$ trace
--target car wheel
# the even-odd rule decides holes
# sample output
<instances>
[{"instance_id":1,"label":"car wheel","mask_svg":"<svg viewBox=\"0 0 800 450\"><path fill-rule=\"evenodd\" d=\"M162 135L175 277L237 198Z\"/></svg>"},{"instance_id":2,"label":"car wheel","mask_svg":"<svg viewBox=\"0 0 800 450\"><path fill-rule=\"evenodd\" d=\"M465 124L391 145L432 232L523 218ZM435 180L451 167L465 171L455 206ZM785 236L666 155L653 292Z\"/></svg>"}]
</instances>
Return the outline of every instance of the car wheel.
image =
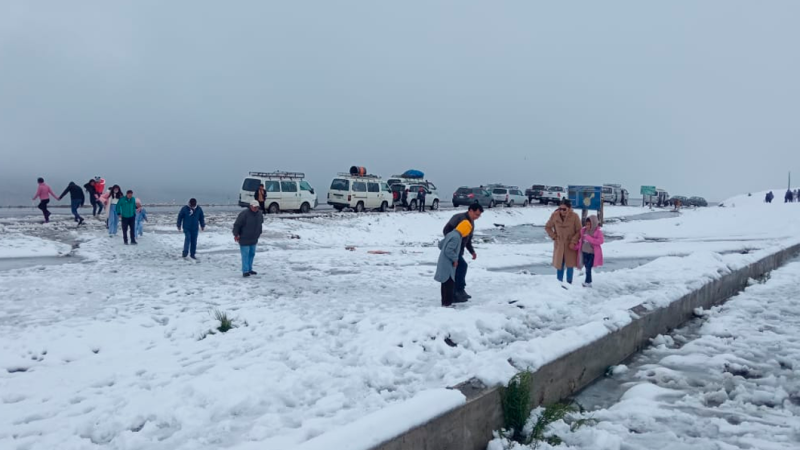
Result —
<instances>
[{"instance_id":1,"label":"car wheel","mask_svg":"<svg viewBox=\"0 0 800 450\"><path fill-rule=\"evenodd\" d=\"M547 202L543 199L541 199L539 200L540 204L547 205Z\"/></svg>"},{"instance_id":2,"label":"car wheel","mask_svg":"<svg viewBox=\"0 0 800 450\"><path fill-rule=\"evenodd\" d=\"M273 203L269 205L268 212L271 214L278 214L280 211L279 207L277 203Z\"/></svg>"},{"instance_id":3,"label":"car wheel","mask_svg":"<svg viewBox=\"0 0 800 450\"><path fill-rule=\"evenodd\" d=\"M360 213L362 213L364 210L364 206L363 202L358 202L355 209L355 212Z\"/></svg>"},{"instance_id":4,"label":"car wheel","mask_svg":"<svg viewBox=\"0 0 800 450\"><path fill-rule=\"evenodd\" d=\"M310 212L310 207L309 203L305 202L301 205L300 212L305 214Z\"/></svg>"},{"instance_id":5,"label":"car wheel","mask_svg":"<svg viewBox=\"0 0 800 450\"><path fill-rule=\"evenodd\" d=\"M527 207L529 206L529 202L527 201L526 200L523 204L523 207Z\"/></svg>"},{"instance_id":6,"label":"car wheel","mask_svg":"<svg viewBox=\"0 0 800 450\"><path fill-rule=\"evenodd\" d=\"M490 201L489 206L490 209L495 207L496 205L494 201L492 201L494 200Z\"/></svg>"},{"instance_id":7,"label":"car wheel","mask_svg":"<svg viewBox=\"0 0 800 450\"><path fill-rule=\"evenodd\" d=\"M438 210L439 208L439 200L434 200L434 201L431 207L431 210Z\"/></svg>"},{"instance_id":8,"label":"car wheel","mask_svg":"<svg viewBox=\"0 0 800 450\"><path fill-rule=\"evenodd\" d=\"M416 200L412 200L410 204L410 210L412 210L412 211L417 209L417 202Z\"/></svg>"},{"instance_id":9,"label":"car wheel","mask_svg":"<svg viewBox=\"0 0 800 450\"><path fill-rule=\"evenodd\" d=\"M383 202L381 205L380 210L382 212L386 212L388 209L388 204L387 202Z\"/></svg>"},{"instance_id":10,"label":"car wheel","mask_svg":"<svg viewBox=\"0 0 800 450\"><path fill-rule=\"evenodd\" d=\"M510 208L512 208L514 206L514 202L512 201L510 201L506 206Z\"/></svg>"}]
</instances>

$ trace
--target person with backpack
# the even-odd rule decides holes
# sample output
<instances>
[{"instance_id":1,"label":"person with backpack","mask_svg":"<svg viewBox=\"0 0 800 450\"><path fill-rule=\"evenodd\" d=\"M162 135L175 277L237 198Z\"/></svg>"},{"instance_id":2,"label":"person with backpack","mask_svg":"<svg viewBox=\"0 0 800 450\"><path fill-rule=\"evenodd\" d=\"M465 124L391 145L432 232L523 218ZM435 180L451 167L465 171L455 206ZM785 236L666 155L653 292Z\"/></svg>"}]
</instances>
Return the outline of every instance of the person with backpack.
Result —
<instances>
[{"instance_id":1,"label":"person with backpack","mask_svg":"<svg viewBox=\"0 0 800 450\"><path fill-rule=\"evenodd\" d=\"M38 185L36 193L32 200L41 200L37 207L42 211L44 218L44 223L49 223L49 218L51 214L47 208L50 201L50 196L53 196L55 198L59 198L52 190L49 185L46 184L43 178L37 178Z\"/></svg>"},{"instance_id":2,"label":"person with backpack","mask_svg":"<svg viewBox=\"0 0 800 450\"><path fill-rule=\"evenodd\" d=\"M184 259L189 255L192 260L197 261L196 255L197 241L200 230L204 230L205 226L204 213L202 208L198 206L196 198L191 198L188 203L181 210L178 215L177 224L178 231L183 230L185 237L182 255Z\"/></svg>"},{"instance_id":3,"label":"person with backpack","mask_svg":"<svg viewBox=\"0 0 800 450\"><path fill-rule=\"evenodd\" d=\"M443 229L443 235L446 236L452 232L462 221L467 220L472 224L472 229L469 234L462 239L458 259L454 281L455 292L454 295L454 302L467 302L471 297L465 290L468 265L464 257L465 250L471 254L474 261L478 256L473 247L472 240L475 226L474 221L480 218L484 210L482 206L476 203L468 208L467 212L455 214L448 222Z\"/></svg>"},{"instance_id":4,"label":"person with backpack","mask_svg":"<svg viewBox=\"0 0 800 450\"><path fill-rule=\"evenodd\" d=\"M425 210L426 192L424 188L420 187L418 191L417 196L418 208L419 212L424 212Z\"/></svg>"},{"instance_id":5,"label":"person with backpack","mask_svg":"<svg viewBox=\"0 0 800 450\"><path fill-rule=\"evenodd\" d=\"M438 243L441 250L436 269L434 280L441 283L441 305L444 307L449 307L455 302L462 302L467 300L463 298L455 298L455 280L457 276L457 268L461 258L460 253L462 246L462 241L472 234L473 228L472 222L468 219L464 219Z\"/></svg>"},{"instance_id":6,"label":"person with backpack","mask_svg":"<svg viewBox=\"0 0 800 450\"><path fill-rule=\"evenodd\" d=\"M71 181L67 187L58 199L59 201L69 192L71 200L71 211L74 217L75 222L78 222L78 227L84 223L84 219L79 214L78 210L84 203L84 197L83 190L75 183Z\"/></svg>"}]
</instances>

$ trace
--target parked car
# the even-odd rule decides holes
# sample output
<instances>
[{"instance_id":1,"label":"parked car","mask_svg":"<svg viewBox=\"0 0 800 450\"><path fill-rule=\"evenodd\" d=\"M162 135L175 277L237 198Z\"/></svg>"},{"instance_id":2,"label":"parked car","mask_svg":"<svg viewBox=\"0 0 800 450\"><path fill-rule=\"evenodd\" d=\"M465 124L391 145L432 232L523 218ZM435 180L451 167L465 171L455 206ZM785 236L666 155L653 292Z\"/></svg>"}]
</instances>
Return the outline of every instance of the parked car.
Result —
<instances>
[{"instance_id":1,"label":"parked car","mask_svg":"<svg viewBox=\"0 0 800 450\"><path fill-rule=\"evenodd\" d=\"M605 184L602 186L603 202L614 205L620 204L624 204L624 195L623 190L619 184Z\"/></svg>"},{"instance_id":2,"label":"parked car","mask_svg":"<svg viewBox=\"0 0 800 450\"><path fill-rule=\"evenodd\" d=\"M294 210L306 213L318 206L318 200L314 189L305 179L305 174L297 172L281 172L250 172L244 180L240 191L238 204L243 207L248 207L250 202L254 199L259 188L263 183L266 193L265 206L268 212L274 214L284 210Z\"/></svg>"},{"instance_id":3,"label":"parked car","mask_svg":"<svg viewBox=\"0 0 800 450\"><path fill-rule=\"evenodd\" d=\"M669 194L666 190L662 189L656 189L656 195L646 197L644 202L648 205L655 206L665 206L669 204L669 199L671 198Z\"/></svg>"},{"instance_id":4,"label":"parked car","mask_svg":"<svg viewBox=\"0 0 800 450\"><path fill-rule=\"evenodd\" d=\"M526 196L515 186L506 186L492 185L491 190L493 198L496 204L503 204L508 207L519 206L528 207L529 202Z\"/></svg>"},{"instance_id":5,"label":"parked car","mask_svg":"<svg viewBox=\"0 0 800 450\"><path fill-rule=\"evenodd\" d=\"M697 207L707 207L708 205L707 201L703 198L701 197L693 196L688 199L686 203L687 205Z\"/></svg>"},{"instance_id":6,"label":"parked car","mask_svg":"<svg viewBox=\"0 0 800 450\"><path fill-rule=\"evenodd\" d=\"M525 194L529 201L529 203L533 203L535 201L541 201L541 199L549 187L550 186L534 184L530 189L526 189Z\"/></svg>"},{"instance_id":7,"label":"parked car","mask_svg":"<svg viewBox=\"0 0 800 450\"><path fill-rule=\"evenodd\" d=\"M440 198L438 193L435 189L435 185L427 182L407 183L404 180L400 182L396 181L389 186L393 194L397 192L397 195L393 195L394 207L402 206L401 200L403 191L408 190L408 208L413 210L417 209L418 205L417 195L421 187L426 190L425 207L431 210L439 210Z\"/></svg>"},{"instance_id":8,"label":"parked car","mask_svg":"<svg viewBox=\"0 0 800 450\"><path fill-rule=\"evenodd\" d=\"M467 206L477 203L487 208L493 208L496 204L496 203L491 194L486 188L480 187L460 187L453 195L453 206L457 207L466 205Z\"/></svg>"},{"instance_id":9,"label":"parked car","mask_svg":"<svg viewBox=\"0 0 800 450\"><path fill-rule=\"evenodd\" d=\"M332 182L328 194L328 204L333 206L338 212L346 208L351 208L358 213L367 210L374 210L387 211L392 205L392 194L388 185L380 177L373 175L355 175L347 173L340 173Z\"/></svg>"},{"instance_id":10,"label":"parked car","mask_svg":"<svg viewBox=\"0 0 800 450\"><path fill-rule=\"evenodd\" d=\"M560 186L549 186L540 199L540 203L545 204L545 205L550 203L557 204L567 197L566 189Z\"/></svg>"},{"instance_id":11,"label":"parked car","mask_svg":"<svg viewBox=\"0 0 800 450\"><path fill-rule=\"evenodd\" d=\"M671 206L675 206L676 202L676 201L680 201L681 205L684 206L689 206L689 200L687 197L683 196L674 196L669 199L668 204Z\"/></svg>"}]
</instances>

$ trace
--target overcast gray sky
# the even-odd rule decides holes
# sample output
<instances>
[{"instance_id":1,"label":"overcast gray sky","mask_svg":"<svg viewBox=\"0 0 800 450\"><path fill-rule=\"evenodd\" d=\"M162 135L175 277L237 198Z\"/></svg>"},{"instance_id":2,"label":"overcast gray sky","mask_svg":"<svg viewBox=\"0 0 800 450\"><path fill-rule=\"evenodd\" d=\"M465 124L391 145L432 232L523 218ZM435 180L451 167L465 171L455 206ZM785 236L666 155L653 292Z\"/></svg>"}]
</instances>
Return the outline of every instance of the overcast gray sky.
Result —
<instances>
[{"instance_id":1,"label":"overcast gray sky","mask_svg":"<svg viewBox=\"0 0 800 450\"><path fill-rule=\"evenodd\" d=\"M0 203L27 202L40 175L60 190L70 180L84 182L96 174L159 201L194 194L217 200L235 197L247 170L305 170L311 183L324 192L335 173L358 164L385 176L411 168L421 169L450 196L457 185L502 182L521 185L622 183L634 194L642 184L659 185L674 194L700 195L716 201L736 193L786 186L786 172L794 168L800 183L800 51L800 1L584 1L557 2L397 1L68 1L4 0L0 8Z\"/></svg>"}]
</instances>

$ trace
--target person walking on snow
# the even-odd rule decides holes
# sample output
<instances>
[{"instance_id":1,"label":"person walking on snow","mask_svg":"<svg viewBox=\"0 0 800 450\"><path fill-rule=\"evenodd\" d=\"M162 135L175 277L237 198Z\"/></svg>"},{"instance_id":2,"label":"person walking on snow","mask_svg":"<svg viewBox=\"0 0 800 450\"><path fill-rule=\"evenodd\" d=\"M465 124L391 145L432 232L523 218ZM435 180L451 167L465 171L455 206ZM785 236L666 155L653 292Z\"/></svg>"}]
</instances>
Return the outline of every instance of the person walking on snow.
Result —
<instances>
[{"instance_id":1,"label":"person walking on snow","mask_svg":"<svg viewBox=\"0 0 800 450\"><path fill-rule=\"evenodd\" d=\"M404 189L401 196L401 200L403 208L407 210L409 207L408 201L409 189L407 188L405 189Z\"/></svg>"},{"instance_id":2,"label":"person walking on snow","mask_svg":"<svg viewBox=\"0 0 800 450\"><path fill-rule=\"evenodd\" d=\"M266 214L266 209L265 205L266 199L266 192L264 184L261 184L255 194L255 200L259 203L259 208L262 212L262 214Z\"/></svg>"},{"instance_id":3,"label":"person walking on snow","mask_svg":"<svg viewBox=\"0 0 800 450\"><path fill-rule=\"evenodd\" d=\"M467 300L462 297L459 299L455 298L455 281L460 259L464 259L459 255L462 250L462 241L472 234L473 228L472 222L468 219L464 219L452 231L447 234L443 240L439 242L440 253L434 280L441 283L441 305L444 307L449 307L455 302L463 302Z\"/></svg>"},{"instance_id":4,"label":"person walking on snow","mask_svg":"<svg viewBox=\"0 0 800 450\"><path fill-rule=\"evenodd\" d=\"M426 192L424 188L420 187L418 191L417 196L418 208L419 212L424 212L425 210Z\"/></svg>"},{"instance_id":5,"label":"person walking on snow","mask_svg":"<svg viewBox=\"0 0 800 450\"><path fill-rule=\"evenodd\" d=\"M200 230L204 230L205 226L204 213L201 207L197 206L197 200L193 198L189 200L188 205L183 206L177 218L177 227L179 231L183 230L185 237L182 255L184 259L190 256L192 260L197 261L196 252L198 236Z\"/></svg>"},{"instance_id":6,"label":"person walking on snow","mask_svg":"<svg viewBox=\"0 0 800 450\"><path fill-rule=\"evenodd\" d=\"M788 203L793 202L793 194L791 190L789 189L787 189L785 196L785 203Z\"/></svg>"},{"instance_id":7,"label":"person walking on snow","mask_svg":"<svg viewBox=\"0 0 800 450\"><path fill-rule=\"evenodd\" d=\"M40 200L38 207L42 212L44 216L44 223L49 223L49 218L51 214L47 208L50 201L50 196L56 198L58 197L52 190L49 185L45 183L43 178L39 177L37 181L38 185L36 193L32 200Z\"/></svg>"},{"instance_id":8,"label":"person walking on snow","mask_svg":"<svg viewBox=\"0 0 800 450\"><path fill-rule=\"evenodd\" d=\"M563 283L564 279L564 271L566 267L567 283L571 284L573 280L573 272L578 263L577 253L574 251L580 238L581 221L577 214L571 209L571 203L568 199L564 199L557 210L553 213L545 226L545 229L550 238L554 241L553 266L557 269L557 279Z\"/></svg>"},{"instance_id":9,"label":"person walking on snow","mask_svg":"<svg viewBox=\"0 0 800 450\"><path fill-rule=\"evenodd\" d=\"M96 189L96 181L93 179L91 179L83 186L89 198L90 203L92 206L93 213L93 217L96 217L98 213L98 204L102 211L102 204L98 203L99 196Z\"/></svg>"},{"instance_id":10,"label":"person walking on snow","mask_svg":"<svg viewBox=\"0 0 800 450\"><path fill-rule=\"evenodd\" d=\"M264 216L259 210L259 203L255 200L251 201L249 209L243 210L238 216L233 226L233 230L234 239L240 246L242 261L242 269L243 277L247 277L258 274L253 269L253 263L259 238L262 232L262 228Z\"/></svg>"},{"instance_id":11,"label":"person walking on snow","mask_svg":"<svg viewBox=\"0 0 800 450\"><path fill-rule=\"evenodd\" d=\"M598 227L598 219L596 215L591 215L585 220L585 225L580 232L580 239L576 249L578 253L578 269L585 267L585 280L583 284L584 287L592 287L592 268L603 266L603 258L602 245L604 241L603 231Z\"/></svg>"},{"instance_id":12,"label":"person walking on snow","mask_svg":"<svg viewBox=\"0 0 800 450\"><path fill-rule=\"evenodd\" d=\"M128 190L125 197L122 197L118 202L116 206L116 214L118 214L121 220L123 234L124 244L128 246L128 230L130 235L130 243L133 245L137 245L135 233L136 204L136 200L133 196L133 190Z\"/></svg>"},{"instance_id":13,"label":"person walking on snow","mask_svg":"<svg viewBox=\"0 0 800 450\"><path fill-rule=\"evenodd\" d=\"M106 183L104 179L98 176L94 178L95 184L96 193L98 200L104 195ZM103 212L104 204L103 202L98 201L98 206L97 216L99 217L102 212Z\"/></svg>"},{"instance_id":14,"label":"person walking on snow","mask_svg":"<svg viewBox=\"0 0 800 450\"><path fill-rule=\"evenodd\" d=\"M136 237L141 237L143 234L143 222L147 222L147 215L146 211L143 207L140 199L138 197L136 200L135 232Z\"/></svg>"},{"instance_id":15,"label":"person walking on snow","mask_svg":"<svg viewBox=\"0 0 800 450\"><path fill-rule=\"evenodd\" d=\"M110 188L108 192L101 197L101 199L105 205L107 212L107 227L109 231L109 237L114 237L117 233L119 225L119 216L116 207L119 201L122 197L122 189L117 185L115 185Z\"/></svg>"},{"instance_id":16,"label":"person walking on snow","mask_svg":"<svg viewBox=\"0 0 800 450\"><path fill-rule=\"evenodd\" d=\"M71 211L74 216L75 222L78 222L78 226L84 223L84 219L80 216L78 210L84 203L84 197L83 190L78 185L71 181L67 187L58 199L60 202L65 195L69 192L71 200Z\"/></svg>"},{"instance_id":17,"label":"person walking on snow","mask_svg":"<svg viewBox=\"0 0 800 450\"><path fill-rule=\"evenodd\" d=\"M446 236L454 230L463 220L468 220L472 226L472 230L467 236L462 239L454 281L455 287L454 301L459 302L464 302L472 298L465 290L468 265L463 256L466 249L471 254L474 261L478 256L474 249L472 243L472 239L474 231L474 222L480 217L484 210L481 205L475 203L469 207L466 213L455 214L448 222L443 229L443 235Z\"/></svg>"}]
</instances>

